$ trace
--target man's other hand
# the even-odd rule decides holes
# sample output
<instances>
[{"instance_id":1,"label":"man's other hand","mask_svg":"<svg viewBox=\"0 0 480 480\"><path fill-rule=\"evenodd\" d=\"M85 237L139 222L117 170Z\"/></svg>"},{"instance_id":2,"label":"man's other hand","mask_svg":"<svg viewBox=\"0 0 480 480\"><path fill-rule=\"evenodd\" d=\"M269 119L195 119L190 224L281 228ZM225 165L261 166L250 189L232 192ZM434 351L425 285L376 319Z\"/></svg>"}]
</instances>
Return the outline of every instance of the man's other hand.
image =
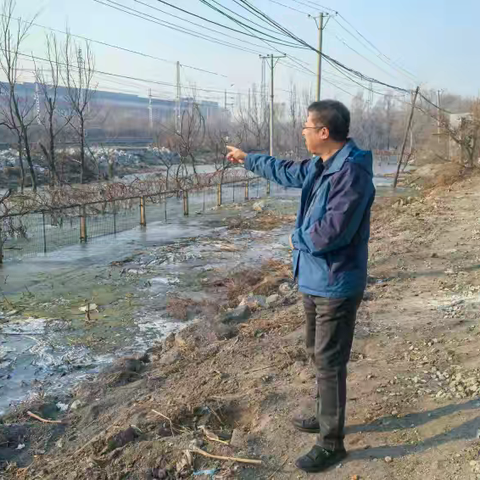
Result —
<instances>
[{"instance_id":1,"label":"man's other hand","mask_svg":"<svg viewBox=\"0 0 480 480\"><path fill-rule=\"evenodd\" d=\"M235 163L244 164L244 161L247 155L246 153L239 149L233 146L227 146L228 152L226 157L230 162Z\"/></svg>"}]
</instances>

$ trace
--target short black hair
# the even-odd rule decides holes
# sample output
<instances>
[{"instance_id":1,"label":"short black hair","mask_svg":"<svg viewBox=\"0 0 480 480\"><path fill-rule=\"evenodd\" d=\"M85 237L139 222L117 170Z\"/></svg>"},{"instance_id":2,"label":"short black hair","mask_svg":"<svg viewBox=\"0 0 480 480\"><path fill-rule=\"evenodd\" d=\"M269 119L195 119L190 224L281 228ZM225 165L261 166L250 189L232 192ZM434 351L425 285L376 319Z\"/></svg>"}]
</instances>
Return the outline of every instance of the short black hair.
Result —
<instances>
[{"instance_id":1,"label":"short black hair","mask_svg":"<svg viewBox=\"0 0 480 480\"><path fill-rule=\"evenodd\" d=\"M314 114L316 122L320 123L324 126L328 128L331 138L336 141L342 141L347 140L349 134L350 122L350 113L347 107L341 102L334 100L324 100L313 102L308 108L308 112Z\"/></svg>"}]
</instances>

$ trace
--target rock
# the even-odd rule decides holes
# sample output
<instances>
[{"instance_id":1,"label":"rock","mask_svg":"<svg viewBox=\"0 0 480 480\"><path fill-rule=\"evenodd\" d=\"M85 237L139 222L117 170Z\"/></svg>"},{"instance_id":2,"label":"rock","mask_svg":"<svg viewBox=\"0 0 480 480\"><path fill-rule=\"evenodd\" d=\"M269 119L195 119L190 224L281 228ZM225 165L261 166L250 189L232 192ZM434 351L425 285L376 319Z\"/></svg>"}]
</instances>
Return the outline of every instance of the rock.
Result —
<instances>
[{"instance_id":1,"label":"rock","mask_svg":"<svg viewBox=\"0 0 480 480\"><path fill-rule=\"evenodd\" d=\"M298 378L302 383L306 383L314 378L315 378L315 374L313 372L304 369L299 373Z\"/></svg>"},{"instance_id":2,"label":"rock","mask_svg":"<svg viewBox=\"0 0 480 480\"><path fill-rule=\"evenodd\" d=\"M65 412L67 411L69 407L68 404L63 403L59 402L56 405L56 406L61 412Z\"/></svg>"},{"instance_id":3,"label":"rock","mask_svg":"<svg viewBox=\"0 0 480 480\"><path fill-rule=\"evenodd\" d=\"M242 306L246 305L252 309L257 308L265 307L267 306L266 297L262 295L250 295L246 297L243 297L238 307Z\"/></svg>"},{"instance_id":4,"label":"rock","mask_svg":"<svg viewBox=\"0 0 480 480\"><path fill-rule=\"evenodd\" d=\"M252 207L253 210L257 212L261 212L264 210L265 206L265 202L263 201L258 201L260 202L255 202Z\"/></svg>"},{"instance_id":5,"label":"rock","mask_svg":"<svg viewBox=\"0 0 480 480\"><path fill-rule=\"evenodd\" d=\"M198 448L202 448L204 445L204 441L200 438L196 438L192 440L189 445L189 448L193 449Z\"/></svg>"},{"instance_id":6,"label":"rock","mask_svg":"<svg viewBox=\"0 0 480 480\"><path fill-rule=\"evenodd\" d=\"M123 431L122 431L115 435L109 438L106 450L108 452L118 448L122 447L127 444L132 442L138 437L138 433L136 431L133 427L130 427Z\"/></svg>"},{"instance_id":7,"label":"rock","mask_svg":"<svg viewBox=\"0 0 480 480\"><path fill-rule=\"evenodd\" d=\"M234 337L238 334L238 330L236 326L234 325L229 325L222 323L218 323L214 325L213 329L216 336L218 340L226 340Z\"/></svg>"},{"instance_id":8,"label":"rock","mask_svg":"<svg viewBox=\"0 0 480 480\"><path fill-rule=\"evenodd\" d=\"M84 405L82 401L78 399L77 398L70 406L70 410L72 410L74 411L80 408Z\"/></svg>"},{"instance_id":9,"label":"rock","mask_svg":"<svg viewBox=\"0 0 480 480\"><path fill-rule=\"evenodd\" d=\"M178 349L177 347L173 347L163 354L162 355L158 361L158 363L162 366L170 365L177 362L178 361L182 358L182 354L181 353Z\"/></svg>"},{"instance_id":10,"label":"rock","mask_svg":"<svg viewBox=\"0 0 480 480\"><path fill-rule=\"evenodd\" d=\"M392 457L388 456L387 455L384 459L386 463L392 463L393 460Z\"/></svg>"},{"instance_id":11,"label":"rock","mask_svg":"<svg viewBox=\"0 0 480 480\"><path fill-rule=\"evenodd\" d=\"M246 435L242 430L238 429L234 429L232 433L232 436L230 441L230 445L237 448L242 448L246 446Z\"/></svg>"},{"instance_id":12,"label":"rock","mask_svg":"<svg viewBox=\"0 0 480 480\"><path fill-rule=\"evenodd\" d=\"M176 346L180 348L184 348L187 346L187 342L186 341L181 334L182 333L178 333L175 335L175 339L174 342Z\"/></svg>"},{"instance_id":13,"label":"rock","mask_svg":"<svg viewBox=\"0 0 480 480\"><path fill-rule=\"evenodd\" d=\"M270 307L276 305L280 300L280 295L278 294L273 294L266 298L266 305Z\"/></svg>"},{"instance_id":14,"label":"rock","mask_svg":"<svg viewBox=\"0 0 480 480\"><path fill-rule=\"evenodd\" d=\"M144 274L149 273L145 270L141 269L130 269L126 271L128 272L126 273L133 275L146 275Z\"/></svg>"},{"instance_id":15,"label":"rock","mask_svg":"<svg viewBox=\"0 0 480 480\"><path fill-rule=\"evenodd\" d=\"M280 294L287 295L293 292L294 290L290 283L286 282L284 282L279 286L279 290L278 288Z\"/></svg>"},{"instance_id":16,"label":"rock","mask_svg":"<svg viewBox=\"0 0 480 480\"><path fill-rule=\"evenodd\" d=\"M246 322L250 318L251 312L251 308L247 305L241 305L234 309L221 315L220 322L226 324L237 324Z\"/></svg>"}]
</instances>

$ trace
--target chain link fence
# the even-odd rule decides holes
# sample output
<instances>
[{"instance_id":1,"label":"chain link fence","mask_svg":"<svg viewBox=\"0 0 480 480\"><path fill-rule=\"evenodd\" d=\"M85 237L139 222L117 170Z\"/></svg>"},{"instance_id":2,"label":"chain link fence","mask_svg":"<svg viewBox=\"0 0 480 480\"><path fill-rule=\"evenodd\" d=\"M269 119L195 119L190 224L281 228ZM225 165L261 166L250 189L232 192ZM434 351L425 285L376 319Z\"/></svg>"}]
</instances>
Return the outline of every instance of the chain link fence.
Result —
<instances>
[{"instance_id":1,"label":"chain link fence","mask_svg":"<svg viewBox=\"0 0 480 480\"><path fill-rule=\"evenodd\" d=\"M100 202L45 211L34 212L22 215L13 215L0 218L0 261L51 252L81 242L90 242L107 235L113 235L138 227L146 228L148 223L169 223L190 214L203 213L215 207L242 202L271 195L283 195L287 189L260 178L253 178L217 184L196 190L182 190L149 196Z\"/></svg>"}]
</instances>

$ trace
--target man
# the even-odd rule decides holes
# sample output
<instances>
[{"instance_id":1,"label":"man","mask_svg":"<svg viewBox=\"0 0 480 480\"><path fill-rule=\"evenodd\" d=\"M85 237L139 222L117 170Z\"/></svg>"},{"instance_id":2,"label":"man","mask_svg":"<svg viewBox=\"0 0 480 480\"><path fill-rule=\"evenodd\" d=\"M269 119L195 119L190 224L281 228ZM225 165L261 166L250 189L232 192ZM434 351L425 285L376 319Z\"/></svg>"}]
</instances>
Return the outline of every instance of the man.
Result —
<instances>
[{"instance_id":1,"label":"man","mask_svg":"<svg viewBox=\"0 0 480 480\"><path fill-rule=\"evenodd\" d=\"M228 159L235 163L243 163L246 169L286 187L295 187L303 189L295 229L290 238L293 255L294 275L302 292L306 318L306 346L316 368L317 384L317 411L315 417L294 420L294 426L300 431L318 434L316 445L307 454L296 461L297 467L308 472L320 472L341 461L347 455L344 446L347 364L350 356L357 310L360 304L366 284L367 272L368 244L370 229L370 211L375 195L373 180L371 151L361 151L349 137L350 113L342 103L330 99L311 104L302 133L308 150L315 157L299 162L280 160L266 155L248 154L234 147L229 147Z\"/></svg>"}]
</instances>

